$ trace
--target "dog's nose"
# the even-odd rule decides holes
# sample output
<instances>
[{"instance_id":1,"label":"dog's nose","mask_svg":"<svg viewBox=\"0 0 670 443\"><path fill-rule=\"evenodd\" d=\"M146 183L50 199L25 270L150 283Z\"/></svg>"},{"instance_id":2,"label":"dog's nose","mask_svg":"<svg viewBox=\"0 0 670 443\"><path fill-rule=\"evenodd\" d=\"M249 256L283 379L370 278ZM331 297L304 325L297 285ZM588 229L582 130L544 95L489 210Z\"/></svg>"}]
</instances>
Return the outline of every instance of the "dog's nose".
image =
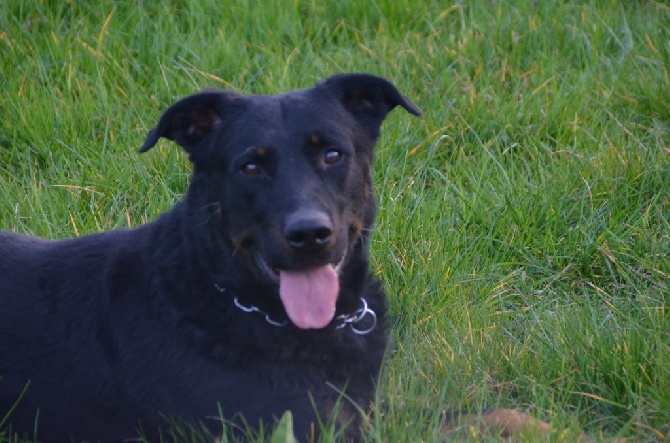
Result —
<instances>
[{"instance_id":1,"label":"dog's nose","mask_svg":"<svg viewBox=\"0 0 670 443\"><path fill-rule=\"evenodd\" d=\"M283 233L287 242L293 250L304 251L315 251L324 248L330 243L332 235L332 222L328 215L318 210L300 210L288 216Z\"/></svg>"}]
</instances>

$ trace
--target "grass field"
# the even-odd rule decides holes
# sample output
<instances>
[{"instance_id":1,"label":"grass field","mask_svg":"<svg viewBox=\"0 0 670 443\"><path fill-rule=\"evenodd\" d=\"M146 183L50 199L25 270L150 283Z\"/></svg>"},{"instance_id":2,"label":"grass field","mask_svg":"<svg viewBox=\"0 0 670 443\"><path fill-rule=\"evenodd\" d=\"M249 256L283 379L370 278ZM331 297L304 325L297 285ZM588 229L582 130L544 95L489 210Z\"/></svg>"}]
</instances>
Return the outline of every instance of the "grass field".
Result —
<instances>
[{"instance_id":1,"label":"grass field","mask_svg":"<svg viewBox=\"0 0 670 443\"><path fill-rule=\"evenodd\" d=\"M141 157L136 151L164 108L176 99L204 87L230 88L245 93L274 93L305 86L333 73L359 71L385 76L425 112L420 120L396 110L385 123L376 158L376 179L380 208L373 244L373 266L386 282L395 324L394 347L379 387L388 411L370 425L370 441L438 441L437 415L441 409L495 406L521 409L573 433L553 435L568 442L580 428L599 438L627 436L633 441L669 440L670 436L670 8L662 1L475 1L383 0L360 2L202 0L195 2L0 0L0 229L58 238L141 224L169 208L186 189L189 173L187 158L170 142Z\"/></svg>"}]
</instances>

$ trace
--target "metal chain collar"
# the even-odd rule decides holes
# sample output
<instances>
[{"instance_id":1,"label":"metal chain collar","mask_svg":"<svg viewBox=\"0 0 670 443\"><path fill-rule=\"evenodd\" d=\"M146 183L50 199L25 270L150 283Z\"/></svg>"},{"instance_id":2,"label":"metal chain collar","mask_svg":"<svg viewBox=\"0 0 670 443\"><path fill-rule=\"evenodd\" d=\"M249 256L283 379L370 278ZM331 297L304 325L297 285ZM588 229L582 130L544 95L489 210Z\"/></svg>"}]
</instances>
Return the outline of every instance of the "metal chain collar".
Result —
<instances>
[{"instance_id":1,"label":"metal chain collar","mask_svg":"<svg viewBox=\"0 0 670 443\"><path fill-rule=\"evenodd\" d=\"M347 326L356 334L361 335L367 335L376 327L377 321L376 313L368 307L367 301L361 297L360 299L362 306L352 314L343 314L334 318L338 322L334 328L341 329ZM278 327L284 327L290 323L286 320L279 321L274 319L268 314L256 306L247 306L241 303L236 295L233 299L234 305L243 312L250 313L257 313L263 316L268 324ZM357 323L363 321L366 317L370 317L371 324L368 327L362 328L357 327ZM226 288L220 286L214 282L215 289L222 293L227 292Z\"/></svg>"}]
</instances>

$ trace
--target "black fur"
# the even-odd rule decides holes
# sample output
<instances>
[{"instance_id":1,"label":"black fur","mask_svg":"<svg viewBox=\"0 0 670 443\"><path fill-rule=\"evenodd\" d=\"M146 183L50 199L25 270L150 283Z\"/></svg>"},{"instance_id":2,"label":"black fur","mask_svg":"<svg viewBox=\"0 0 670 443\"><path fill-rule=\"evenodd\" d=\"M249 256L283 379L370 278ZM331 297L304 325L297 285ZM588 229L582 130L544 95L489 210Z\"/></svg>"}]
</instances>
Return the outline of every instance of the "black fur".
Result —
<instances>
[{"instance_id":1,"label":"black fur","mask_svg":"<svg viewBox=\"0 0 670 443\"><path fill-rule=\"evenodd\" d=\"M169 419L204 423L215 433L222 430L218 412L234 423L271 424L288 409L293 413L296 435L302 439L319 430L317 416L326 420L339 398L342 406L337 424L352 439L359 438L360 408L366 410L374 397L375 384L387 343L386 300L380 284L368 269L368 245L376 209L371 180L373 150L383 119L397 105L418 116L421 112L384 79L364 74L347 74L331 77L311 88L273 96L245 96L223 91L204 91L172 104L149 134L140 151L147 151L162 137L175 141L189 153L194 170L185 199L152 223L133 229L107 232L74 239L53 241L0 232L0 421L9 410L8 429L43 441L88 440L118 441L137 436L140 428L152 442ZM365 336L354 332L372 326L372 316L341 328L337 318L321 329L300 329L288 320L272 270L300 270L339 262L339 289L336 316L355 313L364 298L377 316L377 326ZM235 296L241 306L255 306L260 312L244 312L234 304ZM267 317L286 326L267 323Z\"/></svg>"}]
</instances>

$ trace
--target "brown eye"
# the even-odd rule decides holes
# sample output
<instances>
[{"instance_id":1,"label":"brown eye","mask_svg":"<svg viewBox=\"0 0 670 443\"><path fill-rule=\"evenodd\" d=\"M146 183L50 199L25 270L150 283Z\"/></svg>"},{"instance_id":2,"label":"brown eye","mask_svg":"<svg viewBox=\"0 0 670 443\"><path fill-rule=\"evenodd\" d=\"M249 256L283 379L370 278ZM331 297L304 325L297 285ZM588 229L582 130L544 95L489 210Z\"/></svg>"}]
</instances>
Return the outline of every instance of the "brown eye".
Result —
<instances>
[{"instance_id":1,"label":"brown eye","mask_svg":"<svg viewBox=\"0 0 670 443\"><path fill-rule=\"evenodd\" d=\"M253 162L248 162L242 166L242 172L250 176L254 176L260 173L261 172L261 168L260 167L257 163Z\"/></svg>"},{"instance_id":2,"label":"brown eye","mask_svg":"<svg viewBox=\"0 0 670 443\"><path fill-rule=\"evenodd\" d=\"M341 152L337 150L332 149L327 151L326 152L324 156L324 162L327 164L332 165L338 163L342 158L342 154Z\"/></svg>"}]
</instances>

